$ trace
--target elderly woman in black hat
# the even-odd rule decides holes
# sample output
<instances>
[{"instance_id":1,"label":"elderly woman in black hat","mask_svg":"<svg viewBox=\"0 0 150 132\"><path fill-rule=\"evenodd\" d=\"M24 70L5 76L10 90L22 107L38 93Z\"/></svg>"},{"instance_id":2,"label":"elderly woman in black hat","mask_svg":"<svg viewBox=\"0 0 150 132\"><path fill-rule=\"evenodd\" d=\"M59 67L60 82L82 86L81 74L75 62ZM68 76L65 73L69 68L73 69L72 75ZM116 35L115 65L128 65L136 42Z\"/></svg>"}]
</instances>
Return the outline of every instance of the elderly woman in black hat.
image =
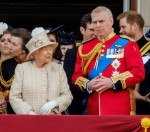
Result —
<instances>
[{"instance_id":1,"label":"elderly woman in black hat","mask_svg":"<svg viewBox=\"0 0 150 132\"><path fill-rule=\"evenodd\" d=\"M49 41L48 36L47 38L47 34L44 29L42 32L38 33L34 32L34 34L32 31L32 37L26 46L29 51L29 55L28 58L32 60L18 65L17 66L15 73L14 81L11 88L10 93L10 102L14 111L18 114L42 114L46 115L51 114L59 114L63 111L67 109L71 102L73 98L68 85L66 75L64 71L62 66L54 62L51 62L53 51L57 46L57 44L58 43Z\"/></svg>"}]
</instances>

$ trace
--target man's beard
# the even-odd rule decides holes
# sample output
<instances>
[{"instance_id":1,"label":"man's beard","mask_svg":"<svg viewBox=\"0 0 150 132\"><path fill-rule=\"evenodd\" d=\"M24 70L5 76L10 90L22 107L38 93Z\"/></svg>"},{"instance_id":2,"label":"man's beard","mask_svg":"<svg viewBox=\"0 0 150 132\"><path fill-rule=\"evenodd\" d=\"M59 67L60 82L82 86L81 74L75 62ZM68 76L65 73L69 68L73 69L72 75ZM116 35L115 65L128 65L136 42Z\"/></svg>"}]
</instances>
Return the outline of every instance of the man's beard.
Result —
<instances>
[{"instance_id":1,"label":"man's beard","mask_svg":"<svg viewBox=\"0 0 150 132\"><path fill-rule=\"evenodd\" d=\"M133 38L134 39L135 38L135 34L130 30L130 32L126 34L127 36Z\"/></svg>"}]
</instances>

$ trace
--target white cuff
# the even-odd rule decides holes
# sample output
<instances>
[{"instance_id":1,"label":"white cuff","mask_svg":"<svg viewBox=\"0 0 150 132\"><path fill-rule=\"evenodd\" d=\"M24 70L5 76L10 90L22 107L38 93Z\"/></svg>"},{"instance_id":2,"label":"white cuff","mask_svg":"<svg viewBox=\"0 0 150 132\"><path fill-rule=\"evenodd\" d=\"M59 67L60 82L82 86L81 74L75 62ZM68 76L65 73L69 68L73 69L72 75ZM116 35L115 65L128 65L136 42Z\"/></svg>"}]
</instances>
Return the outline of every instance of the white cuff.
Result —
<instances>
[{"instance_id":1,"label":"white cuff","mask_svg":"<svg viewBox=\"0 0 150 132\"><path fill-rule=\"evenodd\" d=\"M36 115L36 113L32 111L30 111L26 114L32 115Z\"/></svg>"},{"instance_id":2,"label":"white cuff","mask_svg":"<svg viewBox=\"0 0 150 132\"><path fill-rule=\"evenodd\" d=\"M89 80L86 84L86 88L87 91L90 95L93 91L92 89L91 91L87 85L89 82Z\"/></svg>"}]
</instances>

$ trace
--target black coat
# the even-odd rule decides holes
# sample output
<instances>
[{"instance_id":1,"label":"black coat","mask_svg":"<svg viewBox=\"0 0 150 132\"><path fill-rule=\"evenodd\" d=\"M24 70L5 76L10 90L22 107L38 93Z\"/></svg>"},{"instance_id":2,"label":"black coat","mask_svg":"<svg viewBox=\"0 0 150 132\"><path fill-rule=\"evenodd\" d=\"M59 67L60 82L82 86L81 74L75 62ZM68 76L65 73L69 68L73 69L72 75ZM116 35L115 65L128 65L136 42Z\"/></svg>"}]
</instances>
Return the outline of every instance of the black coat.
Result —
<instances>
[{"instance_id":1,"label":"black coat","mask_svg":"<svg viewBox=\"0 0 150 132\"><path fill-rule=\"evenodd\" d=\"M142 96L144 96L150 92L150 58L144 66L145 68L145 79L140 83L140 87L139 92ZM139 100L136 100L136 113L139 115L150 115L150 103ZM144 36L139 40L138 39L137 43L140 49L148 42L145 38ZM150 49L146 52L149 53L150 53Z\"/></svg>"},{"instance_id":2,"label":"black coat","mask_svg":"<svg viewBox=\"0 0 150 132\"><path fill-rule=\"evenodd\" d=\"M87 106L82 105L83 100L86 96L87 97L88 94L81 91L73 85L72 80L72 76L74 72L76 60L76 56L78 48L77 47L72 49L71 49L66 52L64 63L64 69L66 73L68 81L68 83L70 87L71 92L73 96L73 100L71 104L68 109L69 113L69 114L74 115L81 115L85 109L86 108L83 108Z\"/></svg>"},{"instance_id":3,"label":"black coat","mask_svg":"<svg viewBox=\"0 0 150 132\"><path fill-rule=\"evenodd\" d=\"M1 73L0 74L1 74L1 78L3 78L3 80L7 81L11 79L13 76L15 72L15 69L18 63L14 58L9 58L11 59L8 59L4 61L1 63L1 67L0 67L1 69ZM11 107L9 101L7 103L7 113L10 114L14 114L14 112ZM3 91L10 90L10 87L5 87L0 81L0 86L2 87Z\"/></svg>"}]
</instances>

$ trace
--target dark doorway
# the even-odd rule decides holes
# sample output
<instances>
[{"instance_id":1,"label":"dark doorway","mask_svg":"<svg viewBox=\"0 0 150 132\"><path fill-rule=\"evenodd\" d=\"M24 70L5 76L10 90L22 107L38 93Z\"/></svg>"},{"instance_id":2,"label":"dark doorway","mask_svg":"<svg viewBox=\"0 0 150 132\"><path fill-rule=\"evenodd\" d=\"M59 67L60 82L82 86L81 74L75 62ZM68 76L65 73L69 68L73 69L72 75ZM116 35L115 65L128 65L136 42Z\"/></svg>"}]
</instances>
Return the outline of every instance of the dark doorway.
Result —
<instances>
[{"instance_id":1,"label":"dark doorway","mask_svg":"<svg viewBox=\"0 0 150 132\"><path fill-rule=\"evenodd\" d=\"M20 2L20 0L13 0L9 0L9 2L6 2L6 0L1 0L0 3L0 21L5 22L11 25L16 28L17 27L24 27L30 30L37 26L50 27L48 26L55 27L56 27L63 24L65 29L71 31L73 31L76 35L79 40L81 36L80 37L79 26L81 17L86 13L91 12L91 10L100 5L109 7L112 11L114 16L114 20L123 10L123 1L121 0L112 0L114 1L106 0L52 0L54 1L46 0L37 0L35 3L34 0L25 0L25 2ZM114 27L117 32L118 30L118 25L116 21L115 20Z\"/></svg>"}]
</instances>

